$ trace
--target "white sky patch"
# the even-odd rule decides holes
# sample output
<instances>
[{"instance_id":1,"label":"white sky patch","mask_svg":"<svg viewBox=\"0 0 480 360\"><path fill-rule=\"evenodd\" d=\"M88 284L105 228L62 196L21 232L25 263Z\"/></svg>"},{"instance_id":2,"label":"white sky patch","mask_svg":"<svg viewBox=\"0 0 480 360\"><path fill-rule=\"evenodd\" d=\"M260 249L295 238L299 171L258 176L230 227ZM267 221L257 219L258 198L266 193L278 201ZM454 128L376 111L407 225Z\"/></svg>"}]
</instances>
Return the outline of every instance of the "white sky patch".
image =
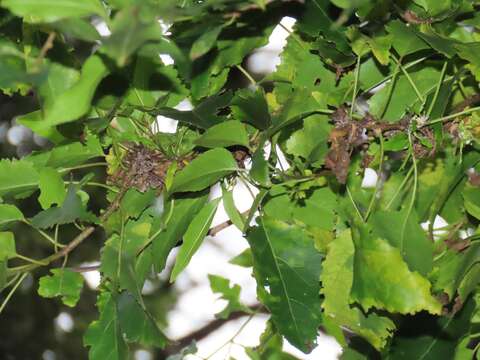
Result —
<instances>
[{"instance_id":1,"label":"white sky patch","mask_svg":"<svg viewBox=\"0 0 480 360\"><path fill-rule=\"evenodd\" d=\"M249 58L247 62L247 66L250 71L254 73L262 73L264 74L274 72L276 68L276 66L280 64L280 59L279 55L286 44L289 33L285 28L291 31L296 21L296 19L289 17L284 17L280 22L284 27L277 25L269 38L268 44L256 50Z\"/></svg>"},{"instance_id":2,"label":"white sky patch","mask_svg":"<svg viewBox=\"0 0 480 360\"><path fill-rule=\"evenodd\" d=\"M97 289L100 283L101 279L101 275L99 271L97 270L94 270L90 271L82 272L81 274L84 278L87 284L90 289ZM83 263L79 266L81 267L85 267L98 266L100 262L91 262L87 263Z\"/></svg>"},{"instance_id":3,"label":"white sky patch","mask_svg":"<svg viewBox=\"0 0 480 360\"><path fill-rule=\"evenodd\" d=\"M376 171L374 169L370 168L365 168L364 175L361 185L362 188L375 188L378 180L378 176Z\"/></svg>"},{"instance_id":4,"label":"white sky patch","mask_svg":"<svg viewBox=\"0 0 480 360\"><path fill-rule=\"evenodd\" d=\"M459 236L461 239L465 239L475 234L475 229L473 228L466 228L468 229L460 230L459 232Z\"/></svg>"},{"instance_id":5,"label":"white sky patch","mask_svg":"<svg viewBox=\"0 0 480 360\"><path fill-rule=\"evenodd\" d=\"M55 327L60 330L67 333L72 331L74 327L74 322L73 318L69 313L65 312L62 312L54 319Z\"/></svg>"},{"instance_id":6,"label":"white sky patch","mask_svg":"<svg viewBox=\"0 0 480 360\"><path fill-rule=\"evenodd\" d=\"M134 353L134 359L137 360L153 360L153 354L149 351L142 349L138 350L137 349Z\"/></svg>"},{"instance_id":7,"label":"white sky patch","mask_svg":"<svg viewBox=\"0 0 480 360\"><path fill-rule=\"evenodd\" d=\"M111 35L111 32L106 23L106 22L98 18L99 19L94 19L92 22L92 24L96 29L99 34L103 37L107 37Z\"/></svg>"},{"instance_id":8,"label":"white sky patch","mask_svg":"<svg viewBox=\"0 0 480 360\"><path fill-rule=\"evenodd\" d=\"M434 240L437 240L448 233L448 229L444 229L449 225L448 222L439 215L436 215L433 225L433 234ZM422 223L421 222L421 227L427 232L430 224L430 221L426 221Z\"/></svg>"},{"instance_id":9,"label":"white sky patch","mask_svg":"<svg viewBox=\"0 0 480 360\"><path fill-rule=\"evenodd\" d=\"M31 130L26 127L22 125L15 125L9 128L7 132L7 139L10 144L14 146L18 146L19 145L23 142L25 142L31 139L33 134Z\"/></svg>"},{"instance_id":10,"label":"white sky patch","mask_svg":"<svg viewBox=\"0 0 480 360\"><path fill-rule=\"evenodd\" d=\"M159 54L159 56L162 61L166 66L174 64L174 60L170 55L166 54Z\"/></svg>"},{"instance_id":11,"label":"white sky patch","mask_svg":"<svg viewBox=\"0 0 480 360\"><path fill-rule=\"evenodd\" d=\"M178 125L178 121L161 115L158 115L156 119L156 124L152 124L152 130L161 132L166 133L176 133ZM193 105L191 103L188 99L183 99L178 105L174 107L176 110L183 111L189 111L193 109Z\"/></svg>"}]
</instances>

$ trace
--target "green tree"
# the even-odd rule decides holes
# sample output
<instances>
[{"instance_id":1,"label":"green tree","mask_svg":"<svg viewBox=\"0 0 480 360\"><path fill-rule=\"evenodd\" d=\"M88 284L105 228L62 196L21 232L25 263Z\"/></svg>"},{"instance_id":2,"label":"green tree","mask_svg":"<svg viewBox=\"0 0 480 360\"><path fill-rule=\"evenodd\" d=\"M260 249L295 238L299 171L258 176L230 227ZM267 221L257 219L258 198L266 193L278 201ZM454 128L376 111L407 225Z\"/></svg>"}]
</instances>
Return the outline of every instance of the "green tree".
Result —
<instances>
[{"instance_id":1,"label":"green tree","mask_svg":"<svg viewBox=\"0 0 480 360\"><path fill-rule=\"evenodd\" d=\"M283 338L305 353L313 350L320 329L334 336L344 349L342 358L469 359L478 356L479 298L480 135L480 2L471 0L356 0L0 0L0 88L3 102L15 107L16 121L50 143L26 156L0 160L0 288L2 292L0 316L35 307L32 294L13 301L26 278L34 279L40 297L55 298L84 315L83 334L74 334L91 359L126 359L137 345L158 350L159 357L196 351L190 342L205 335L198 333L175 345L164 335L165 317L172 295L159 295L161 306L141 294L144 282L163 270L172 248L179 247L170 282L184 270L208 234L213 235L231 223L243 232L251 248L232 261L254 269L259 305L252 309L239 301L240 288L220 277L210 276L211 288L229 303L219 315L220 323L262 310L271 316L259 346L246 351L254 359L291 359L282 350ZM249 74L244 61L254 50L266 44L275 26L287 15L297 19L274 74ZM97 292L95 319L91 314L94 299L82 299L82 261L100 258L101 283ZM249 212L241 214L236 208L231 191L239 180L260 190ZM232 222L211 229L211 222L221 200ZM159 115L179 121L176 133L156 132ZM209 200L209 188L220 181L223 199ZM112 33L102 37L91 23L103 21ZM185 98L194 106L187 112L175 108ZM372 187L362 180L365 174L378 174ZM5 344L22 335L15 329L5 336ZM159 55L169 55L174 64L166 64ZM440 230L434 225L441 218L447 224ZM283 154L289 167L277 165ZM163 212L153 203L162 200ZM20 348L15 356L28 357Z\"/></svg>"}]
</instances>

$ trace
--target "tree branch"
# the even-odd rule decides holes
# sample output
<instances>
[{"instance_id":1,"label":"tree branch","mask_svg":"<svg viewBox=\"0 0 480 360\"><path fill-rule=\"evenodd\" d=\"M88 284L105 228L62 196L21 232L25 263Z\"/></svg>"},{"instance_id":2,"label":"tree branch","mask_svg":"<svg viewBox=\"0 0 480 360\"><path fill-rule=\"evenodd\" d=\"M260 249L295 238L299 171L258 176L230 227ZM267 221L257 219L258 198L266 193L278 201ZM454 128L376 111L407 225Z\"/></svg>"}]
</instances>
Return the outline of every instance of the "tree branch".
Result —
<instances>
[{"instance_id":1,"label":"tree branch","mask_svg":"<svg viewBox=\"0 0 480 360\"><path fill-rule=\"evenodd\" d=\"M22 266L17 268L10 269L10 272L15 272L19 271L24 272L28 272L34 270L39 267L48 265L54 261L64 257L67 255L79 245L95 231L95 227L91 225L87 227L80 233L71 241L64 247L59 251L47 257L38 261L43 265L37 264L31 264L26 266ZM121 200L130 187L124 186L118 193L113 201L109 206L105 212L100 216L100 222L104 222L119 208Z\"/></svg>"},{"instance_id":2,"label":"tree branch","mask_svg":"<svg viewBox=\"0 0 480 360\"><path fill-rule=\"evenodd\" d=\"M224 325L229 322L251 314L241 311L232 312L227 319L222 319L218 318L198 329L173 342L171 345L160 351L157 357L158 359L162 358L161 356L176 354L189 345L194 341L198 342L199 341L205 338L215 331L222 327ZM266 312L266 311L262 304L256 304L249 307L252 312Z\"/></svg>"},{"instance_id":3,"label":"tree branch","mask_svg":"<svg viewBox=\"0 0 480 360\"><path fill-rule=\"evenodd\" d=\"M227 228L233 224L231 220L228 220L211 228L210 229L207 234L209 236L216 236L218 233ZM244 216L248 215L250 210L247 211L240 214L240 215Z\"/></svg>"}]
</instances>

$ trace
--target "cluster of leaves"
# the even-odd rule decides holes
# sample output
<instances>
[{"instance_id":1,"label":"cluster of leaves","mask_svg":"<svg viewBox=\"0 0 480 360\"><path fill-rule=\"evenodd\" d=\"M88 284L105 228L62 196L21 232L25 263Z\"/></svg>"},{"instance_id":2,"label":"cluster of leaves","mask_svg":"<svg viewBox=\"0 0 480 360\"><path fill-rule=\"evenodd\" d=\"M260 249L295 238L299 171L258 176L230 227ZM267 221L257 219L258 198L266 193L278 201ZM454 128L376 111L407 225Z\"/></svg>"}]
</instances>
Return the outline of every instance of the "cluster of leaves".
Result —
<instances>
[{"instance_id":1,"label":"cluster of leaves","mask_svg":"<svg viewBox=\"0 0 480 360\"><path fill-rule=\"evenodd\" d=\"M0 288L15 290L29 271L65 260L38 284L40 296L61 298L66 305L75 306L81 292L83 278L67 266L67 256L97 228L102 228L108 238L100 251L102 279L97 302L99 318L90 324L84 339L91 359L125 359L131 343L163 348L169 343L143 301L141 290L147 277L164 270L168 254L183 239L169 280L174 281L187 265L207 234L221 199L232 223L244 233L251 247L233 262L253 269L260 301L272 317L258 348L246 351L254 359L292 358L282 352L283 337L303 352L312 351L320 328L334 336L344 348L343 358L470 359L478 354L480 305L478 248L480 211L480 112L477 108L480 76L480 15L477 1L457 0L268 1L264 0L2 0L0 30L0 89L5 93L37 98L38 110L19 117L16 121L51 141L52 148L23 158L0 161L0 223L5 231L0 233ZM253 50L267 43L272 30L285 15L297 19L275 72L257 81L241 65ZM52 255L38 261L17 253L13 232L7 230L15 222L27 223L52 243ZM225 279L211 276L212 289L229 302L219 316L226 319L234 311L252 312L238 300L240 289ZM247 182L259 190L247 215L238 213L231 192L237 181ZM106 187L108 206L98 215L89 209L89 186ZM27 197L36 197L42 210L26 217L15 203ZM156 118L161 115L180 121L175 133L156 132ZM94 173L78 178L76 170L107 164L108 178L93 179ZM361 183L366 169L375 169L379 177L372 188ZM63 239L62 227L73 223L80 229L75 239ZM221 181L223 198L209 200L209 188ZM112 33L102 38L91 21L104 21ZM194 108L184 112L175 108L185 98ZM240 89L235 79L244 75L251 85ZM439 216L448 224L440 230L433 227ZM283 154L289 167L278 165L279 154ZM154 204L162 192L163 210ZM165 54L174 64L164 64Z\"/></svg>"}]
</instances>

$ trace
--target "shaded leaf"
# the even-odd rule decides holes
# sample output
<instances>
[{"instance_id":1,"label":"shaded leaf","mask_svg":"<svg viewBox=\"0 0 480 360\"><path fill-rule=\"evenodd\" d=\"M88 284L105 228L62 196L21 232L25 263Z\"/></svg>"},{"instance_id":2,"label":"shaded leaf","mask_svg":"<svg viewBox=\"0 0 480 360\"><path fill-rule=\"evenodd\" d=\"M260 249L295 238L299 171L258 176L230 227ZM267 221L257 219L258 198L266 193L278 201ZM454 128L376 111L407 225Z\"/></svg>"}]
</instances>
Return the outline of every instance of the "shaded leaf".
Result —
<instances>
[{"instance_id":1,"label":"shaded leaf","mask_svg":"<svg viewBox=\"0 0 480 360\"><path fill-rule=\"evenodd\" d=\"M246 89L241 89L236 92L231 102L231 107L234 118L244 122L249 123L259 129L264 130L270 125L271 121L267 103L265 99L264 91L260 87L253 91Z\"/></svg>"},{"instance_id":2,"label":"shaded leaf","mask_svg":"<svg viewBox=\"0 0 480 360\"><path fill-rule=\"evenodd\" d=\"M205 54L214 47L218 37L222 30L224 26L222 24L221 26L217 26L210 29L203 33L193 44L190 50L190 58L193 60Z\"/></svg>"},{"instance_id":3,"label":"shaded leaf","mask_svg":"<svg viewBox=\"0 0 480 360\"><path fill-rule=\"evenodd\" d=\"M392 212L380 211L373 214L370 220L374 234L379 237L387 240L393 246L397 248L411 271L416 271L425 276L432 270L433 262L433 244L419 224L418 216L413 212L409 214L408 219L406 219L407 211L403 210L396 212Z\"/></svg>"},{"instance_id":4,"label":"shaded leaf","mask_svg":"<svg viewBox=\"0 0 480 360\"><path fill-rule=\"evenodd\" d=\"M103 43L102 51L112 58L120 66L124 66L129 56L147 41L158 40L162 39L162 31L159 23L154 19L146 19L141 16L141 10L137 6L133 6L124 9L117 13L111 24L111 28L112 34Z\"/></svg>"},{"instance_id":5,"label":"shaded leaf","mask_svg":"<svg viewBox=\"0 0 480 360\"><path fill-rule=\"evenodd\" d=\"M74 185L70 185L68 189L67 194L62 206L58 207L53 207L38 213L30 220L35 227L43 229L51 227L57 224L65 224L73 222L77 220L82 220L91 221L96 218L86 210L81 198L77 192L77 187Z\"/></svg>"},{"instance_id":6,"label":"shaded leaf","mask_svg":"<svg viewBox=\"0 0 480 360\"><path fill-rule=\"evenodd\" d=\"M84 336L84 344L90 347L89 352L89 359L94 360L124 360L128 358L128 348L121 331L118 310L115 301L109 292L101 292L98 297L97 302L97 307L100 314L99 319L91 322Z\"/></svg>"},{"instance_id":7,"label":"shaded leaf","mask_svg":"<svg viewBox=\"0 0 480 360\"><path fill-rule=\"evenodd\" d=\"M270 218L264 218L260 220L260 226L253 227L247 237L252 250L254 261L254 272L259 289L258 294L262 302L270 310L274 324L288 341L303 351L310 351L314 346L320 322L320 302L318 296L320 288L319 283L322 255L315 250L312 240L299 228Z\"/></svg>"},{"instance_id":8,"label":"shaded leaf","mask_svg":"<svg viewBox=\"0 0 480 360\"><path fill-rule=\"evenodd\" d=\"M169 207L166 208L161 219L153 223L150 235L153 244L154 262L156 271L159 272L164 269L168 255L173 247L181 240L192 220L204 206L208 199L208 194L201 193L194 196L185 198L175 199L169 203Z\"/></svg>"},{"instance_id":9,"label":"shaded leaf","mask_svg":"<svg viewBox=\"0 0 480 360\"><path fill-rule=\"evenodd\" d=\"M40 195L38 199L43 209L48 209L54 204L61 206L66 196L65 184L60 174L55 169L46 167L40 170L39 177L39 181Z\"/></svg>"},{"instance_id":10,"label":"shaded leaf","mask_svg":"<svg viewBox=\"0 0 480 360\"><path fill-rule=\"evenodd\" d=\"M166 337L161 331L155 321L149 313L139 305L134 297L126 292L124 292L117 298L118 315L120 327L123 334L128 342L136 342L146 346L154 346L162 348L166 345L167 341Z\"/></svg>"},{"instance_id":11,"label":"shaded leaf","mask_svg":"<svg viewBox=\"0 0 480 360\"><path fill-rule=\"evenodd\" d=\"M415 30L407 26L402 22L398 20L394 20L387 24L386 28L388 33L392 35L392 44L395 49L402 57L409 54L422 50L428 49L430 47L425 42L417 36Z\"/></svg>"}]
</instances>

